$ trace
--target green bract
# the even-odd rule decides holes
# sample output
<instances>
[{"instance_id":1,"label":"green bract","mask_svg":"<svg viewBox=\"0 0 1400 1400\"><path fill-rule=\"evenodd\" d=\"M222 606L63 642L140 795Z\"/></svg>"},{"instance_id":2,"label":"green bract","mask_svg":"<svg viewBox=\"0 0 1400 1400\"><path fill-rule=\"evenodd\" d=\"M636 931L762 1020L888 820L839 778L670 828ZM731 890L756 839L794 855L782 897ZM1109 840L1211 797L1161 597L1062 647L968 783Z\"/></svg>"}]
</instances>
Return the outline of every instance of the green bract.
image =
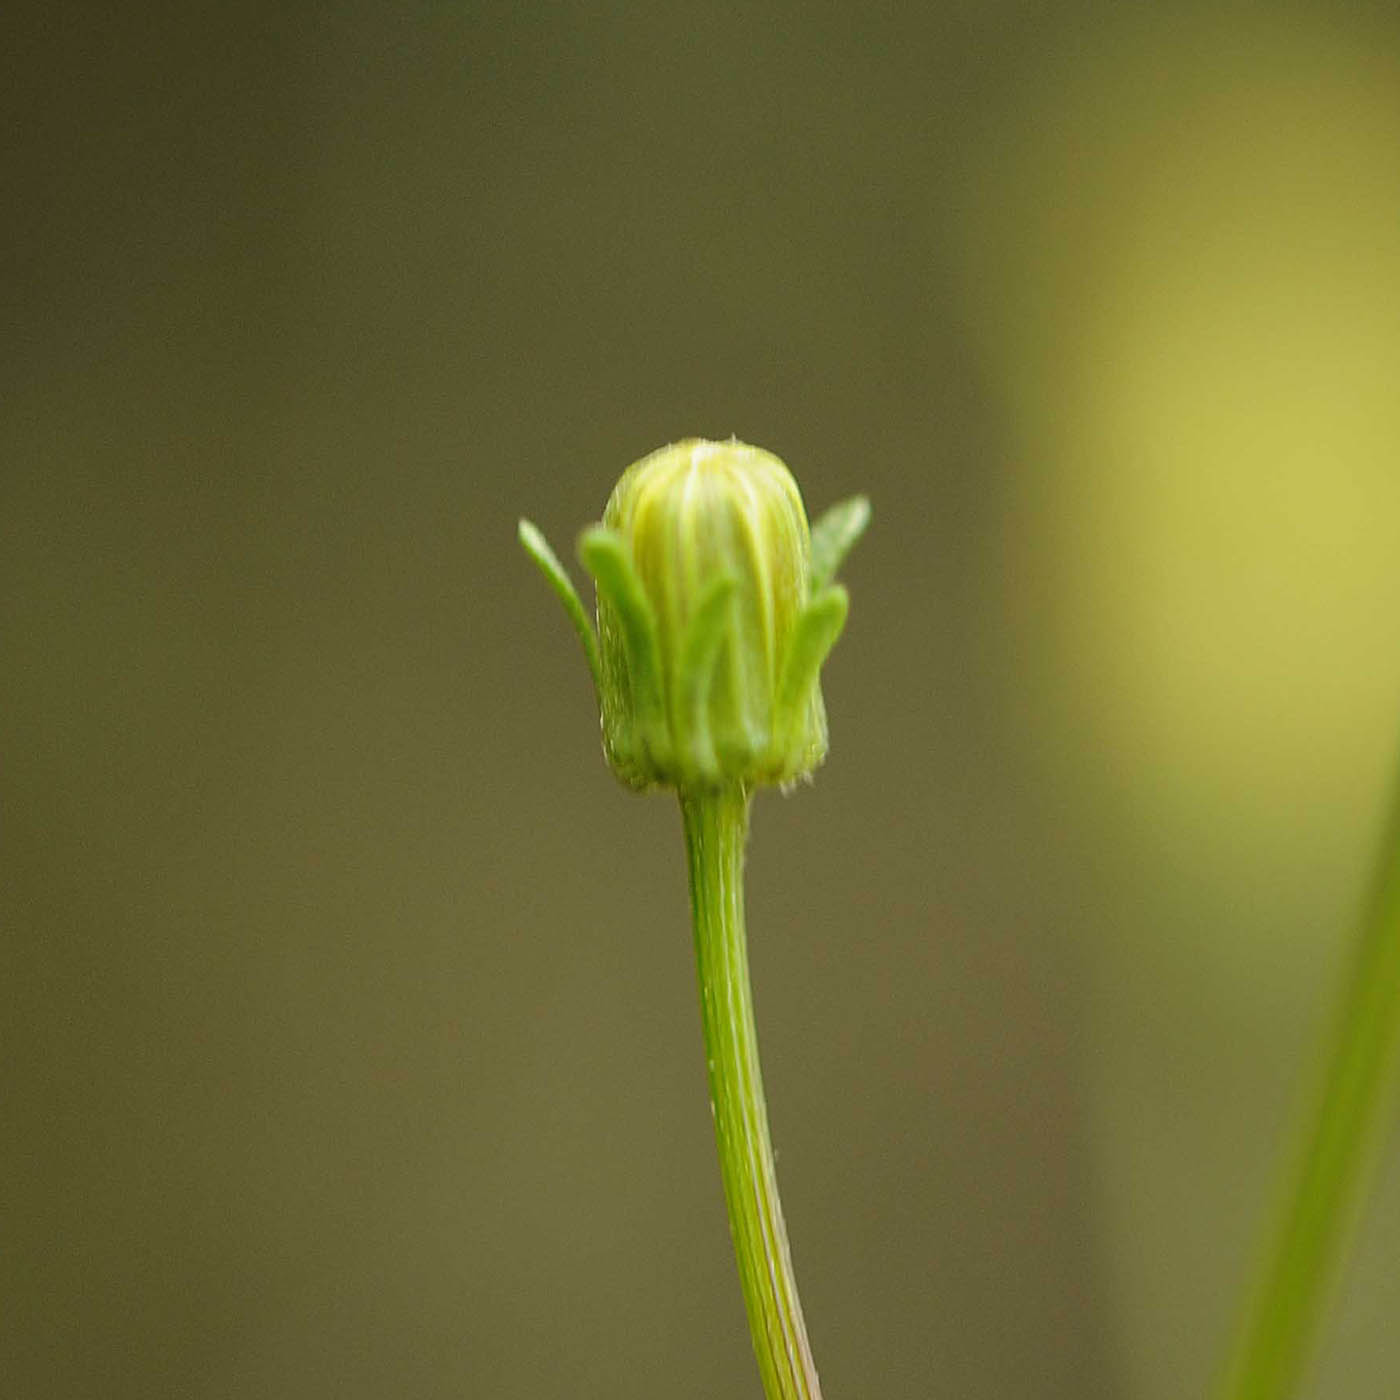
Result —
<instances>
[{"instance_id":1,"label":"green bract","mask_svg":"<svg viewBox=\"0 0 1400 1400\"><path fill-rule=\"evenodd\" d=\"M637 789L664 783L682 789L791 782L812 772L826 754L828 732L817 674L845 622L849 597L831 578L869 519L869 504L859 496L833 508L810 531L797 484L779 458L746 444L692 439L660 449L627 468L606 505L602 523L583 531L578 554L597 585L597 636L563 568L537 529L522 519L519 538L562 600L583 642L597 690L607 759L621 780Z\"/></svg>"}]
</instances>

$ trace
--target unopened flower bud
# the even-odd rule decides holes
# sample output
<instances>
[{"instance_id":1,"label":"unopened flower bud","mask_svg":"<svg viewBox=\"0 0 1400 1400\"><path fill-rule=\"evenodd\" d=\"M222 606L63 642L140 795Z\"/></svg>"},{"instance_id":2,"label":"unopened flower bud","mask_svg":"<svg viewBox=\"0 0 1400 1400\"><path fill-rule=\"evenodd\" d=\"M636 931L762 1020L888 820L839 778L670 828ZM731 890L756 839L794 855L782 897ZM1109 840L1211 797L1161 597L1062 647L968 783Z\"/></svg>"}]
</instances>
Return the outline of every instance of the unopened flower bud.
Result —
<instances>
[{"instance_id":1,"label":"unopened flower bud","mask_svg":"<svg viewBox=\"0 0 1400 1400\"><path fill-rule=\"evenodd\" d=\"M812 772L826 754L828 728L817 673L846 621L847 593L830 577L869 519L868 504L860 497L836 507L810 532L797 484L779 458L743 443L690 440L658 450L626 470L607 503L602 523L583 532L579 554L598 587L596 643L564 573L535 529L522 521L521 538L565 601L583 638L597 684L606 755L617 776L634 788L666 783L682 789L792 782Z\"/></svg>"}]
</instances>

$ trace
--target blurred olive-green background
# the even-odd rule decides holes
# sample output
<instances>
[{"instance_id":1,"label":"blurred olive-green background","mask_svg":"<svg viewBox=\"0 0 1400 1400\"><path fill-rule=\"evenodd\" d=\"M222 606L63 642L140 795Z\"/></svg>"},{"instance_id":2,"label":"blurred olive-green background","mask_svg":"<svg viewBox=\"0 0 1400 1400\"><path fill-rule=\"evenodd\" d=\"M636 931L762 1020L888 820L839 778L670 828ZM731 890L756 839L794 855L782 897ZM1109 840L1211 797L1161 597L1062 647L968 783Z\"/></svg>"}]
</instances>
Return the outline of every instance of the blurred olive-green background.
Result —
<instances>
[{"instance_id":1,"label":"blurred olive-green background","mask_svg":"<svg viewBox=\"0 0 1400 1400\"><path fill-rule=\"evenodd\" d=\"M789 461L813 510L864 489L876 521L846 567L852 621L826 673L833 753L814 787L757 801L750 866L751 950L779 1166L814 1345L829 1396L1167 1400L1202 1394L1226 1337L1297 1086L1351 931L1400 737L1400 35L1384 8L1045 5L512 5L48 7L6 21L0 444L0 889L3 1067L0 1389L14 1398L757 1397L706 1111L678 817L668 796L632 797L607 775L578 644L513 537L528 512L566 554L626 463L672 438L738 434ZM1315 1373L1312 1400L1381 1400L1400 1385L1400 1166L1392 1143Z\"/></svg>"}]
</instances>

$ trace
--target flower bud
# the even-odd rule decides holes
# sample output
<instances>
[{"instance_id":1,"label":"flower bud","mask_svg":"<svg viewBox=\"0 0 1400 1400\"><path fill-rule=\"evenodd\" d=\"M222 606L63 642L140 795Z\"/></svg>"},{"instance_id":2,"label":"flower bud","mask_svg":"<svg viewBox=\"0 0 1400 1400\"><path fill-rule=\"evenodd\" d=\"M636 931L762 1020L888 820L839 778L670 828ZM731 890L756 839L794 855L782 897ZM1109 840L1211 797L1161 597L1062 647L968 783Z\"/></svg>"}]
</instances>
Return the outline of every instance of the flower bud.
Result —
<instances>
[{"instance_id":1,"label":"flower bud","mask_svg":"<svg viewBox=\"0 0 1400 1400\"><path fill-rule=\"evenodd\" d=\"M606 757L621 780L638 789L659 783L685 788L792 782L811 773L827 753L827 726L817 672L846 621L847 594L830 576L868 520L868 506L861 497L836 508L811 532L796 483L779 458L741 443L689 440L659 450L626 469L606 505L602 524L583 532L579 554L597 585L598 640L590 659L597 683ZM522 538L558 591L557 560L541 558L542 538L522 523Z\"/></svg>"}]
</instances>

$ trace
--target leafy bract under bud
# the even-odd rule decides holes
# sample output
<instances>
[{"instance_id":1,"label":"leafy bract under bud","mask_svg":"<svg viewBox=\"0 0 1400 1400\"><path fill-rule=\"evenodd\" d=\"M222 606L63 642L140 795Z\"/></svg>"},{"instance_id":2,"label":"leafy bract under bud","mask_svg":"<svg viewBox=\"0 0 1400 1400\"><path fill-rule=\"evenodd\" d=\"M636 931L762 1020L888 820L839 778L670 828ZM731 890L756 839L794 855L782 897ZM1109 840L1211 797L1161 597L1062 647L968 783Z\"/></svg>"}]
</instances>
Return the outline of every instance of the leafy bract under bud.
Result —
<instances>
[{"instance_id":1,"label":"leafy bract under bud","mask_svg":"<svg viewBox=\"0 0 1400 1400\"><path fill-rule=\"evenodd\" d=\"M662 448L627 468L606 505L602 523L583 532L578 550L598 593L596 640L566 574L537 530L522 520L520 538L562 599L585 645L598 693L606 755L617 776L634 788L666 783L683 789L792 782L812 772L826 754L828 729L817 673L846 621L847 592L830 579L869 519L869 506L859 497L833 508L810 532L797 484L779 458L746 444L693 439Z\"/></svg>"}]
</instances>

